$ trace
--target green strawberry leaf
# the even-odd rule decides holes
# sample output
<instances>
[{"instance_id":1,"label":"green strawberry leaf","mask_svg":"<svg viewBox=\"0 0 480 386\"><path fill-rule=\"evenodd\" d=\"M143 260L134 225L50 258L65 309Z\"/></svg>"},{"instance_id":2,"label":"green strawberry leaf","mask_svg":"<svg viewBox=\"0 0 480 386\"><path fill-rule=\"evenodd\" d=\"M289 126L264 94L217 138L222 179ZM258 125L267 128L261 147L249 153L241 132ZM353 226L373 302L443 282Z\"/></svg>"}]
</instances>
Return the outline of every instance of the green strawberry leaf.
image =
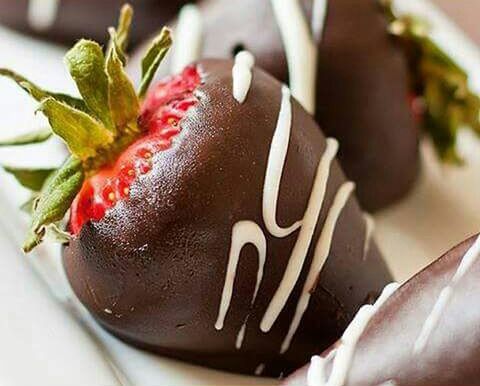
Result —
<instances>
[{"instance_id":1,"label":"green strawberry leaf","mask_svg":"<svg viewBox=\"0 0 480 386\"><path fill-rule=\"evenodd\" d=\"M150 85L159 66L169 49L172 43L171 34L170 30L168 28L164 27L158 36L153 40L142 61L142 78L138 94L140 98L143 98L146 94Z\"/></svg>"},{"instance_id":2,"label":"green strawberry leaf","mask_svg":"<svg viewBox=\"0 0 480 386\"><path fill-rule=\"evenodd\" d=\"M133 8L129 4L125 4L120 11L120 15L116 32L116 39L118 55L124 58L128 43L132 21L133 15ZM125 61L122 62L125 64Z\"/></svg>"},{"instance_id":3,"label":"green strawberry leaf","mask_svg":"<svg viewBox=\"0 0 480 386\"><path fill-rule=\"evenodd\" d=\"M107 51L107 58L106 71L108 67L108 60L113 50L116 52L116 56L118 57L121 62L122 66L125 66L127 63L127 57L125 53L121 48L118 42L118 39L116 30L112 27L111 26L108 30L110 37L109 47ZM107 74L108 76L108 71Z\"/></svg>"},{"instance_id":4,"label":"green strawberry leaf","mask_svg":"<svg viewBox=\"0 0 480 386\"><path fill-rule=\"evenodd\" d=\"M8 166L3 166L4 170L8 173L13 175L20 184L24 187L35 192L40 192L45 182L48 178L56 169L39 169L23 168L19 168Z\"/></svg>"},{"instance_id":5,"label":"green strawberry leaf","mask_svg":"<svg viewBox=\"0 0 480 386\"><path fill-rule=\"evenodd\" d=\"M108 94L108 79L105 70L105 58L101 47L98 43L91 41L82 39L66 54L65 61L83 99L86 105L96 118L104 124L104 126L113 131L114 129L109 109Z\"/></svg>"},{"instance_id":6,"label":"green strawberry leaf","mask_svg":"<svg viewBox=\"0 0 480 386\"><path fill-rule=\"evenodd\" d=\"M64 164L48 181L43 188L39 197L34 204L31 223L26 240L23 246L23 250L27 253L37 246L44 238L46 231L46 227L57 222L62 220L82 186L84 179L84 173L81 161L75 157L71 156Z\"/></svg>"},{"instance_id":7,"label":"green strawberry leaf","mask_svg":"<svg viewBox=\"0 0 480 386\"><path fill-rule=\"evenodd\" d=\"M87 111L87 108L83 100L67 95L66 94L49 92L39 87L24 77L8 69L0 68L0 75L8 78L16 82L19 86L36 100L40 102L49 97L53 97L53 98L70 106L79 110Z\"/></svg>"},{"instance_id":8,"label":"green strawberry leaf","mask_svg":"<svg viewBox=\"0 0 480 386\"><path fill-rule=\"evenodd\" d=\"M52 130L48 128L49 129L43 129L34 131L1 141L0 142L0 147L7 146L18 146L32 144L40 143L45 141L49 139L52 135Z\"/></svg>"},{"instance_id":9,"label":"green strawberry leaf","mask_svg":"<svg viewBox=\"0 0 480 386\"><path fill-rule=\"evenodd\" d=\"M122 61L120 58L118 50L118 36L114 29L110 29L111 39L112 44L107 58L106 69L108 77L108 88L109 106L117 131L121 133L126 131L130 131L135 133L139 132L137 121L140 111L140 104L133 85L124 70Z\"/></svg>"},{"instance_id":10,"label":"green strawberry leaf","mask_svg":"<svg viewBox=\"0 0 480 386\"><path fill-rule=\"evenodd\" d=\"M75 109L52 98L46 98L38 109L47 116L53 131L65 141L72 154L82 160L88 159L97 155L99 149L106 147L113 142L113 134L100 123L86 113Z\"/></svg>"}]
</instances>

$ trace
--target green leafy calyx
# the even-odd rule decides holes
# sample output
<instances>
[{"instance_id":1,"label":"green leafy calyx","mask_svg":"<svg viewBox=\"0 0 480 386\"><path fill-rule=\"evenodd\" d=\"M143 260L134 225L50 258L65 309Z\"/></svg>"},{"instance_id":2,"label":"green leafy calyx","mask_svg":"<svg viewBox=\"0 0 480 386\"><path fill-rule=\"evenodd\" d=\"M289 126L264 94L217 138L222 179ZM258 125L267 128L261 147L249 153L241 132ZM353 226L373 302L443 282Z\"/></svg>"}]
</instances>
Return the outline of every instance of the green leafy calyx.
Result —
<instances>
[{"instance_id":1,"label":"green leafy calyx","mask_svg":"<svg viewBox=\"0 0 480 386\"><path fill-rule=\"evenodd\" d=\"M93 174L101 167L115 160L121 152L141 135L142 131L138 124L141 100L145 95L159 65L172 43L169 30L164 28L154 40L142 63L142 79L138 94L124 69L127 61L126 49L128 41L133 12L129 5L125 5L121 11L117 28L109 28L110 41L105 54L98 43L88 40L81 40L66 54L65 62L81 96L77 98L68 95L46 91L13 71L0 68L0 76L9 77L41 104L37 109L47 117L50 127L0 142L0 146L9 146L33 144L45 141L53 134L61 138L70 150L71 155L59 169L30 169L5 167L6 171L14 175L20 184L34 192L31 199L23 207L31 212L32 220L23 249L28 252L40 243L47 232L54 235L56 239L65 241L69 236L56 225L62 220L82 186L84 179Z\"/></svg>"}]
</instances>

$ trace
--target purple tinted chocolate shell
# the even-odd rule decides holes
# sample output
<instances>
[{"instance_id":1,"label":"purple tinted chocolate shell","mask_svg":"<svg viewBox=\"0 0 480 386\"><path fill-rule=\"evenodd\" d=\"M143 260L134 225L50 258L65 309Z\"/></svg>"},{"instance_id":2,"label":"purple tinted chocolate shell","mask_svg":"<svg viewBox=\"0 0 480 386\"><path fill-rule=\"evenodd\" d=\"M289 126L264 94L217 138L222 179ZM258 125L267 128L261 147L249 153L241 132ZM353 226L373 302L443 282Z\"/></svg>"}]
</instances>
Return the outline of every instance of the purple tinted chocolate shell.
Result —
<instances>
[{"instance_id":1,"label":"purple tinted chocolate shell","mask_svg":"<svg viewBox=\"0 0 480 386\"><path fill-rule=\"evenodd\" d=\"M458 275L460 265L466 254L479 236L475 236L458 245L411 279L392 295L369 322L356 347L345 386L372 386L383 385L408 386L455 386L478 385L480 378L480 309L478 302L480 295L480 260L478 253L471 267L466 270L463 276ZM306 386L307 367L304 367L284 382L285 386ZM449 288L453 291L443 307L438 307L440 294L448 292L445 288ZM420 334L428 317L433 323L431 328L427 328L430 334ZM421 335L426 337L424 348L420 349ZM459 280L455 282L454 277L456 273ZM432 310L437 302L437 311Z\"/></svg>"},{"instance_id":2,"label":"purple tinted chocolate shell","mask_svg":"<svg viewBox=\"0 0 480 386\"><path fill-rule=\"evenodd\" d=\"M260 321L281 280L299 231L284 238L276 238L266 231L262 215L262 198L267 159L281 104L281 84L262 70L254 69L252 83L245 102L240 105L232 96L232 61L200 61L198 65L204 83L194 92L200 100L181 122L182 131L170 149L154 155L152 171L131 185L131 197L111 209L101 221L88 223L64 251L64 265L70 282L77 296L97 320L112 333L133 344L160 354L216 368L251 374L260 363L267 365L264 374L277 376L282 372L287 373L305 363L313 353L324 349L338 338L361 304L372 299L391 277L373 241L366 257L363 252L367 232L364 217L354 197L348 200L336 225L331 249L304 317L288 351L279 356L280 346L288 330L325 218L339 187L346 180L337 162L333 162L323 207L300 277L284 309L268 335L259 330ZM318 163L327 143L315 121L293 100L293 124L278 203L278 223L284 226L303 218ZM264 276L254 306L250 307L257 271L257 251L249 244L243 249L234 285L233 295L223 330L215 329L229 255L232 227L240 220L252 220L262 228L268 244ZM236 337L247 315L250 315L242 348L235 349Z\"/></svg>"},{"instance_id":3,"label":"purple tinted chocolate shell","mask_svg":"<svg viewBox=\"0 0 480 386\"><path fill-rule=\"evenodd\" d=\"M416 179L418 166L418 132L409 105L409 83L406 59L402 51L388 34L386 19L375 0L329 0L324 35L319 45L319 55L316 92L317 96L316 119L327 135L337 138L341 145L339 159L347 176L357 183L357 195L363 208L371 211L380 209L403 197L409 190ZM249 50L255 57L256 64L284 82L288 81L287 63L279 29L269 0L210 0L201 4L200 8L204 30L202 58L218 58L231 57L241 49ZM313 0L303 0L305 15L310 20ZM139 55L134 61L135 68L139 68Z\"/></svg>"},{"instance_id":4,"label":"purple tinted chocolate shell","mask_svg":"<svg viewBox=\"0 0 480 386\"><path fill-rule=\"evenodd\" d=\"M100 42L108 42L107 26L115 25L121 6L126 2L122 0L58 0L58 10L51 26L39 29L34 27L29 18L29 3L34 0L0 0L0 23L23 32L36 35L46 39L68 44L72 44L81 38L88 38ZM187 0L132 0L128 2L135 8L135 27L132 31L131 40L134 44L146 38L175 15L183 4L187 3Z\"/></svg>"}]
</instances>

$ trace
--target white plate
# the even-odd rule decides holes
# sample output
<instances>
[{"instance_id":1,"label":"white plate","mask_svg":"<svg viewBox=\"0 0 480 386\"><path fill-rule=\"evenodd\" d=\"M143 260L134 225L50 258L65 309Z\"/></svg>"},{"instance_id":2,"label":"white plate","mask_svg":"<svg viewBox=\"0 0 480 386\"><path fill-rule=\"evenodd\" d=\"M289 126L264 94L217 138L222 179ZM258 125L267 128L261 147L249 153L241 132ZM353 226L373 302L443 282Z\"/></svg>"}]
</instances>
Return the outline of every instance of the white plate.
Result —
<instances>
[{"instance_id":1,"label":"white plate","mask_svg":"<svg viewBox=\"0 0 480 386\"><path fill-rule=\"evenodd\" d=\"M278 385L278 381L231 375L154 356L129 347L101 330L75 301L59 267L58 249L51 246L43 246L32 257L24 258L17 248L23 236L24 219L15 207L26 197L26 192L18 188L12 178L2 173L0 197L0 293L2 316L0 326L0 384L6 386L38 385L61 386L69 385L113 386L124 385L147 386L209 386ZM434 259L449 248L480 229L480 144L470 135L464 132L459 145L468 160L468 166L463 168L444 167L438 164L428 143L422 144L422 173L412 193L402 202L376 215L376 238L397 278L403 280ZM72 93L75 88L62 64L63 49L16 35L0 28L0 66L12 67L44 86ZM470 75L472 88L480 93L480 52L447 18L428 2L421 0L398 0L397 7L403 11L413 11L427 16L434 26L434 39L461 63ZM22 128L26 130L45 124L44 118L32 116L35 104L8 81L0 78L0 126L4 136L10 135ZM39 158L44 165L57 165L63 158L59 145L54 143L32 147L30 151L0 149L0 161L24 165L38 164Z\"/></svg>"}]
</instances>

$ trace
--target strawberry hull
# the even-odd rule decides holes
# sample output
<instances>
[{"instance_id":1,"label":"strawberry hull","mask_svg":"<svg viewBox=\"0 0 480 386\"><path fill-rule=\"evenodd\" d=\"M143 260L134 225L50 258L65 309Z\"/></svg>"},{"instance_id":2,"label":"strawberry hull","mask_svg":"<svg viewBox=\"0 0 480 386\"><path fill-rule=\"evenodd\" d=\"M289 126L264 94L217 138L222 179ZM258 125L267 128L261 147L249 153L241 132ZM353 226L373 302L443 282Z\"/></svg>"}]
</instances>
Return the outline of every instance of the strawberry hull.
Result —
<instances>
[{"instance_id":1,"label":"strawberry hull","mask_svg":"<svg viewBox=\"0 0 480 386\"><path fill-rule=\"evenodd\" d=\"M391 277L373 241L369 243L368 229L363 215L353 195L347 197L335 223L328 257L315 281L307 308L286 352L280 355L280 350L292 324L316 250L340 191L350 187L336 161L332 162L318 221L314 218L314 230L304 263L299 265L299 275L277 316L265 332L259 328L292 260L291 254L300 233L306 232L307 224L284 237L273 236L262 215L262 199L272 140L285 103L281 84L261 70L252 69L253 77L245 102L239 103L232 95L232 61L208 60L197 64L203 82L193 93L198 101L180 122L181 132L173 139L171 147L152 155L152 170L137 177L131 184L129 197L107 210L100 220L86 222L78 235L65 247L63 259L68 278L77 296L97 320L113 334L130 343L160 354L215 368L242 373L276 376L290 372L307 362L313 353L322 351L337 339L362 304L373 299ZM291 98L292 120L290 141L281 180L276 219L281 226L288 226L304 218L320 160L334 141L326 141L315 121ZM249 232L240 233L247 238L234 274L231 300L226 301L224 295L231 272L227 275L233 250L234 230L245 224L256 231L257 239L248 239ZM259 280L259 249L251 244L264 237L266 248L263 278ZM227 307L223 323L219 323L222 305Z\"/></svg>"}]
</instances>

